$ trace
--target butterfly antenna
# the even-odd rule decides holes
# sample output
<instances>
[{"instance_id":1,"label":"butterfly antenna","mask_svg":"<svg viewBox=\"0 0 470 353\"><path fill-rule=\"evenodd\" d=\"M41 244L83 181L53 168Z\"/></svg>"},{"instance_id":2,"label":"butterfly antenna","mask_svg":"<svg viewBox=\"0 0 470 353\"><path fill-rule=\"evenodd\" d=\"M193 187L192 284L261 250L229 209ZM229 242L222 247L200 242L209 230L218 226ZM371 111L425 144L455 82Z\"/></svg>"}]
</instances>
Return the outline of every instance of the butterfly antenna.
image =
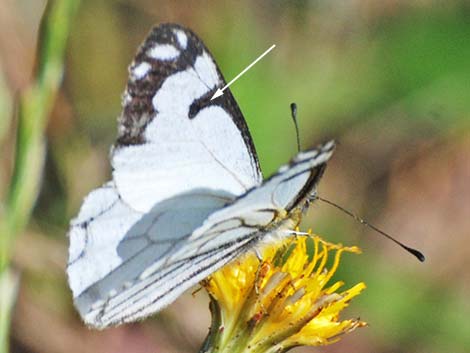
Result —
<instances>
[{"instance_id":1,"label":"butterfly antenna","mask_svg":"<svg viewBox=\"0 0 470 353\"><path fill-rule=\"evenodd\" d=\"M291 115L293 120L296 132L297 145L298 151L299 152L301 151L300 140L298 124L297 119L297 107L296 103L291 103L290 106L291 111Z\"/></svg>"},{"instance_id":2,"label":"butterfly antenna","mask_svg":"<svg viewBox=\"0 0 470 353\"><path fill-rule=\"evenodd\" d=\"M424 262L426 257L419 251L404 244L378 228L346 209L333 202L326 199L320 197L316 194L315 198L328 204L342 211L351 217L365 226L384 236L398 245L408 252L416 257L419 261Z\"/></svg>"}]
</instances>

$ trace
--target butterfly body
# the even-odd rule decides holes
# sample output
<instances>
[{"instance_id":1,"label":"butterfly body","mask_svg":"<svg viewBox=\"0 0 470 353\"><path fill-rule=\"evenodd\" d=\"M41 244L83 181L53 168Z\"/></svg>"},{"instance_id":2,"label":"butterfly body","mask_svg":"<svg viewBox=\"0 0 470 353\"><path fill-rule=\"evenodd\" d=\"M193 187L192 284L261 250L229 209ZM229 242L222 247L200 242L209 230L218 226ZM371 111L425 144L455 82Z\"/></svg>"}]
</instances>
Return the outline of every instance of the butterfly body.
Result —
<instances>
[{"instance_id":1,"label":"butterfly body","mask_svg":"<svg viewBox=\"0 0 470 353\"><path fill-rule=\"evenodd\" d=\"M129 70L129 81L123 97L123 109L119 121L118 137L111 154L112 180L89 194L85 199L78 216L71 222L68 274L75 304L85 322L92 327L101 328L141 319L161 309L172 302L183 292L219 268L272 236L285 235L284 230L297 225L307 202L316 189L317 184L334 149L334 143L330 142L301 153L271 177L263 181L256 152L245 121L230 91L226 90L223 96L210 100L216 90L224 86L225 82L211 55L200 39L189 30L175 24L166 24L154 28L140 48Z\"/></svg>"}]
</instances>

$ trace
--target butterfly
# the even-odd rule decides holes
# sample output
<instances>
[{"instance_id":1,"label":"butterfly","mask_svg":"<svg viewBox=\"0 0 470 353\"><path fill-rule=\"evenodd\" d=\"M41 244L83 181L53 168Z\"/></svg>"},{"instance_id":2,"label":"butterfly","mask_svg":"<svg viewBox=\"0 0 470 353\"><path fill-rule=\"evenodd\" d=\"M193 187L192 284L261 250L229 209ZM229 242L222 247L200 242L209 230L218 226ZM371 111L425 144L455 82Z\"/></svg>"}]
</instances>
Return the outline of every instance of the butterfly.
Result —
<instances>
[{"instance_id":1,"label":"butterfly","mask_svg":"<svg viewBox=\"0 0 470 353\"><path fill-rule=\"evenodd\" d=\"M71 221L69 233L70 244L67 272L75 306L86 324L99 329L141 319L158 311L171 303L186 290L229 262L268 239L283 236L300 222L301 214L315 197L317 185L336 145L331 141L300 153L271 177L263 179L254 145L242 114L229 89L221 97L211 100L217 89L226 86L223 77L208 49L193 32L177 24L163 24L152 29L139 49L129 68L129 79L123 96L117 139L111 151L112 180L91 192L85 199L77 217Z\"/></svg>"}]
</instances>

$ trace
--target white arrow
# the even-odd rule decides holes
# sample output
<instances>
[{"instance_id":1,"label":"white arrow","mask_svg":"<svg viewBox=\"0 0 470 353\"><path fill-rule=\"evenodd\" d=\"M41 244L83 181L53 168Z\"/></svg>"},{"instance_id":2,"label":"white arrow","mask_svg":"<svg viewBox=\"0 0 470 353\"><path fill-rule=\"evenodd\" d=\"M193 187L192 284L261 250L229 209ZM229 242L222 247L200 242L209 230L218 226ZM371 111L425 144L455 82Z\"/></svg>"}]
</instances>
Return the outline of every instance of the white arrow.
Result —
<instances>
[{"instance_id":1,"label":"white arrow","mask_svg":"<svg viewBox=\"0 0 470 353\"><path fill-rule=\"evenodd\" d=\"M218 88L216 92L214 94L211 99L212 100L222 95L223 95L223 91L227 88L254 65L260 60L273 49L274 49L276 45L274 44L262 54L248 66L234 78L227 84L222 88Z\"/></svg>"}]
</instances>

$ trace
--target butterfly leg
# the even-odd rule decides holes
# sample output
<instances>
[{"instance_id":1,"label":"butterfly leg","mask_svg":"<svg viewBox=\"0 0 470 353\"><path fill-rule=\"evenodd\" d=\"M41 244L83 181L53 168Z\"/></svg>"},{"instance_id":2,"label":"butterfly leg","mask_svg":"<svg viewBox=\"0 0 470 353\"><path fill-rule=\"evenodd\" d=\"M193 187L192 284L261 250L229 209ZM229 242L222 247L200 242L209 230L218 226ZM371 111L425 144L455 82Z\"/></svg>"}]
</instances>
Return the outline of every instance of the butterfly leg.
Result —
<instances>
[{"instance_id":1,"label":"butterfly leg","mask_svg":"<svg viewBox=\"0 0 470 353\"><path fill-rule=\"evenodd\" d=\"M255 274L254 285L255 294L259 303L263 315L267 314L267 311L262 302L260 286L262 281L266 274L266 268L267 270L266 264L259 250L260 249L254 248L255 255L257 258L259 263L258 264L257 269Z\"/></svg>"},{"instance_id":2,"label":"butterfly leg","mask_svg":"<svg viewBox=\"0 0 470 353\"><path fill-rule=\"evenodd\" d=\"M262 279L262 277L260 277L260 272L262 267L263 267L264 260L261 253L260 253L259 249L255 247L254 250L255 255L257 258L259 263L255 274L255 282L254 280L255 288L255 292L257 296L259 296L260 292L258 284L260 282L260 278Z\"/></svg>"}]
</instances>

